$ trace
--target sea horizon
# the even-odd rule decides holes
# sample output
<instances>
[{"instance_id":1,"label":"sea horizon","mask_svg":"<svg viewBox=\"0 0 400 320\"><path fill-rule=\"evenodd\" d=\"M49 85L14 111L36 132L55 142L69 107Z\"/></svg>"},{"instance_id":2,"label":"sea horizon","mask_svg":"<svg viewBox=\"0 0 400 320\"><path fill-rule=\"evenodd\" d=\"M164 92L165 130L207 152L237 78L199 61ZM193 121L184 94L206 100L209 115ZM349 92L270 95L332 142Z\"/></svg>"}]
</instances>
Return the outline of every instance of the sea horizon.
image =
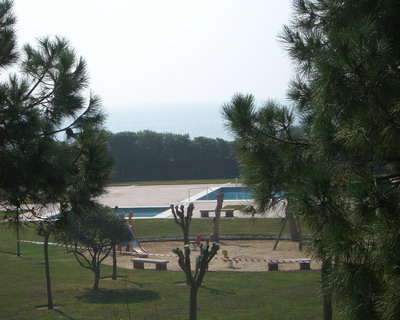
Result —
<instances>
[{"instance_id":1,"label":"sea horizon","mask_svg":"<svg viewBox=\"0 0 400 320\"><path fill-rule=\"evenodd\" d=\"M188 103L186 104L170 104L119 106L113 106L105 107L105 111L107 115L106 124L107 129L113 133L126 132L136 132L148 130L160 133L188 134L192 140L195 137L220 138L229 141L233 141L233 136L226 127L226 122L223 118L221 105L217 103L206 103L202 104L196 103Z\"/></svg>"}]
</instances>

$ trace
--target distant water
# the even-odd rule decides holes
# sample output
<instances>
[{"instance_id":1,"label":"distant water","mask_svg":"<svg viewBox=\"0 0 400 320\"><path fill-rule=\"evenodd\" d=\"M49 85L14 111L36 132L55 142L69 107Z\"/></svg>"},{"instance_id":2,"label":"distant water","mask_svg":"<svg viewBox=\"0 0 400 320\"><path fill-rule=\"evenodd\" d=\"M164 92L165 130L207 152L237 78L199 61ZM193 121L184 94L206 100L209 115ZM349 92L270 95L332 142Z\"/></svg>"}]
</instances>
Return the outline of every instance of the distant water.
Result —
<instances>
[{"instance_id":1,"label":"distant water","mask_svg":"<svg viewBox=\"0 0 400 320\"><path fill-rule=\"evenodd\" d=\"M105 108L108 114L107 123L107 129L114 133L128 131L133 132L149 130L161 133L189 134L191 138L202 136L212 138L221 138L225 140L233 140L232 136L225 126L225 121L222 116L221 111L221 106L217 104L208 104L204 105L196 104L190 104L186 105L154 105L123 107L111 107Z\"/></svg>"}]
</instances>

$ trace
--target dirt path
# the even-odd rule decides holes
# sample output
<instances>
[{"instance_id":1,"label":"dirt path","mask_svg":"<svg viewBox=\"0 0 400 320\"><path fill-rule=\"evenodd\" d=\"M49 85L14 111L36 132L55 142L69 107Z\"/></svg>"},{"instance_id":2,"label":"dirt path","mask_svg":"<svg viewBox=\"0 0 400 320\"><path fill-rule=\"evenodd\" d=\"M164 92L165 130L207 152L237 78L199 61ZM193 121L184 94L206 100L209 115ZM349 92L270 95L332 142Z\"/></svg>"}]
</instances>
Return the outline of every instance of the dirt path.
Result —
<instances>
[{"instance_id":1,"label":"dirt path","mask_svg":"<svg viewBox=\"0 0 400 320\"><path fill-rule=\"evenodd\" d=\"M297 259L308 258L312 258L304 252L299 252L297 242L286 241L284 240L280 241L276 251L272 250L275 241L271 240L243 240L239 241L227 240L220 243L220 249L217 256L211 262L209 266L209 271L257 272L269 270L266 262L249 262L243 261L233 262L233 266L229 268L229 263L222 260L223 256L222 251L227 250L229 258L270 260L280 259ZM178 247L182 248L182 242L148 242L142 244L143 248L150 254L149 258L169 260L168 266L168 270L176 271L180 271L177 261L177 257L171 252L172 249ZM118 267L132 269L132 256L126 255L118 255ZM279 264L279 270L298 270L300 264L296 263ZM311 263L311 269L320 269L320 263ZM197 249L190 254L193 258L197 257L200 251ZM155 269L154 264L146 264L145 269ZM112 261L110 257L106 259L105 263L111 265Z\"/></svg>"}]
</instances>

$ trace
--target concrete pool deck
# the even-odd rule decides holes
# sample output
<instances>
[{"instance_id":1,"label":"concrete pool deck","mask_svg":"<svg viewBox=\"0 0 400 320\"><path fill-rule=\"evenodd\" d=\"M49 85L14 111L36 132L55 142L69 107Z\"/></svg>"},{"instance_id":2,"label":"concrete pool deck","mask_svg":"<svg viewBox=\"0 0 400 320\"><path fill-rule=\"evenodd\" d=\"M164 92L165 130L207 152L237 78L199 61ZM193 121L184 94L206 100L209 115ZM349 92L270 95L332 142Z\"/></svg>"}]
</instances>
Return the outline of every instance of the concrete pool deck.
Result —
<instances>
[{"instance_id":1,"label":"concrete pool deck","mask_svg":"<svg viewBox=\"0 0 400 320\"><path fill-rule=\"evenodd\" d=\"M195 200L206 194L221 187L233 187L242 186L241 184L231 183L225 184L195 184L173 185L160 185L138 186L137 185L108 187L106 189L106 193L95 200L112 208L116 206L121 207L169 207L171 204L180 206L183 205L186 207L193 201L194 205L193 218L201 218L200 210L215 210L217 200ZM34 221L38 220L38 216L43 218L57 214L59 209L57 205L49 205L46 207L42 208L37 212L37 216L33 216L29 213L20 215L20 219ZM270 209L264 214L256 216L260 218L273 218L285 216L285 205L281 205L274 209ZM252 205L252 200L224 200L223 206L232 205ZM136 217L136 219L166 218L173 219L172 211L169 209L153 217ZM242 218L249 217L249 215L235 209L234 218ZM210 218L215 217L212 212ZM220 217L225 219L224 213Z\"/></svg>"},{"instance_id":2,"label":"concrete pool deck","mask_svg":"<svg viewBox=\"0 0 400 320\"><path fill-rule=\"evenodd\" d=\"M119 186L106 188L107 192L106 194L98 198L98 201L113 208L116 206L121 207L155 207L164 206L169 207L171 204L180 206L181 205L187 206L192 201L195 207L193 214L193 218L200 218L200 210L215 209L216 204L216 200L205 200L197 201L196 199L205 194L222 186L228 186L233 187L242 185L232 183L226 184L197 184L175 185L161 185L139 186L134 185L130 186ZM250 200L225 200L223 205L246 205L252 202ZM158 215L157 218L173 218L171 211L167 209L167 212ZM235 217L247 217L249 216L239 211L235 211Z\"/></svg>"}]
</instances>

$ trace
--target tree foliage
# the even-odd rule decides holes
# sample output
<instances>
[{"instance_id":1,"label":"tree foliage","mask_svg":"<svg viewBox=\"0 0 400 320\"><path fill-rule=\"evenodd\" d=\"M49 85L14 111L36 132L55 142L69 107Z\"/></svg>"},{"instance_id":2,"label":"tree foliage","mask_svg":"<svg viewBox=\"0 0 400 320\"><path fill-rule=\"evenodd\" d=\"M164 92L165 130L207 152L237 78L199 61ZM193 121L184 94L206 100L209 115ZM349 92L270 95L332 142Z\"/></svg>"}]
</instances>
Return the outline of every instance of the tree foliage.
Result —
<instances>
[{"instance_id":1,"label":"tree foliage","mask_svg":"<svg viewBox=\"0 0 400 320\"><path fill-rule=\"evenodd\" d=\"M271 194L278 190L286 190L288 200L297 214L301 215L313 232L312 251L325 262L324 293L333 297L344 317L350 319L399 319L400 301L398 293L400 244L399 230L400 216L400 155L396 145L400 137L400 51L399 24L400 8L397 1L386 0L316 1L296 0L294 4L294 16L290 25L285 26L280 37L297 67L297 77L290 83L289 96L293 102L293 111L270 101L259 109L255 108L252 95L239 95L223 107L231 128L237 137L240 168L246 182L254 189L259 205L264 206ZM294 113L298 114L302 134L295 136Z\"/></svg>"},{"instance_id":2,"label":"tree foliage","mask_svg":"<svg viewBox=\"0 0 400 320\"><path fill-rule=\"evenodd\" d=\"M136 132L138 133L126 132L111 134L110 143L110 149L116 160L116 165L113 177L113 182L164 180L210 179L227 178L236 178L238 174L238 168L231 147L231 143L221 139L214 139L203 137L197 137L191 140L188 135L182 135L167 133L158 133L150 131Z\"/></svg>"},{"instance_id":3,"label":"tree foliage","mask_svg":"<svg viewBox=\"0 0 400 320\"><path fill-rule=\"evenodd\" d=\"M292 183L300 178L300 169L303 161L303 157L309 147L309 143L303 136L298 128L294 126L294 115L289 109L271 101L266 102L259 110L255 107L253 95L236 94L230 102L223 105L224 114L236 139L236 155L241 171L241 175L252 192L260 211L263 211L269 207L274 196L284 190L287 194Z\"/></svg>"},{"instance_id":4,"label":"tree foliage","mask_svg":"<svg viewBox=\"0 0 400 320\"><path fill-rule=\"evenodd\" d=\"M90 270L94 273L94 281L92 291L98 291L99 289L101 263L107 258L110 252L118 243L131 240L133 236L123 218L117 216L111 208L102 206L94 203L92 207L81 208L77 208L72 212L66 212L58 222L58 229L56 232L56 239L62 243L73 246L68 251L74 254L79 264L83 267Z\"/></svg>"},{"instance_id":5,"label":"tree foliage","mask_svg":"<svg viewBox=\"0 0 400 320\"><path fill-rule=\"evenodd\" d=\"M3 70L12 65L17 72L4 73L0 88L0 199L3 206L12 211L20 209L33 210L28 204L34 203L37 208L48 203L55 203L87 200L92 196L97 196L103 192L103 187L109 178L112 164L107 148L107 136L103 128L104 115L101 110L100 98L87 92L88 78L85 61L79 57L66 40L60 37L38 39L36 46L25 44L17 56L14 27L15 19L12 14L12 1L1 1L0 6L0 26L1 30L0 53L0 66Z\"/></svg>"},{"instance_id":6,"label":"tree foliage","mask_svg":"<svg viewBox=\"0 0 400 320\"><path fill-rule=\"evenodd\" d=\"M91 198L100 195L109 179L113 163L108 151L108 137L103 127L104 116L101 110L100 97L87 92L88 82L86 62L79 57L68 41L60 37L46 37L38 39L35 45L27 44L18 50L16 43L15 23L16 19L12 11L13 1L3 0L0 4L0 67L2 74L0 85L0 203L7 219L17 228L17 238L19 238L20 213L28 213L39 218L42 214L41 209L58 204L61 212L77 206L91 203ZM51 292L49 263L47 245L50 234L53 230L52 222L47 221L37 225L39 234L43 235L45 239L44 249L48 300L48 309L53 308ZM17 255L21 255L18 247Z\"/></svg>"}]
</instances>

